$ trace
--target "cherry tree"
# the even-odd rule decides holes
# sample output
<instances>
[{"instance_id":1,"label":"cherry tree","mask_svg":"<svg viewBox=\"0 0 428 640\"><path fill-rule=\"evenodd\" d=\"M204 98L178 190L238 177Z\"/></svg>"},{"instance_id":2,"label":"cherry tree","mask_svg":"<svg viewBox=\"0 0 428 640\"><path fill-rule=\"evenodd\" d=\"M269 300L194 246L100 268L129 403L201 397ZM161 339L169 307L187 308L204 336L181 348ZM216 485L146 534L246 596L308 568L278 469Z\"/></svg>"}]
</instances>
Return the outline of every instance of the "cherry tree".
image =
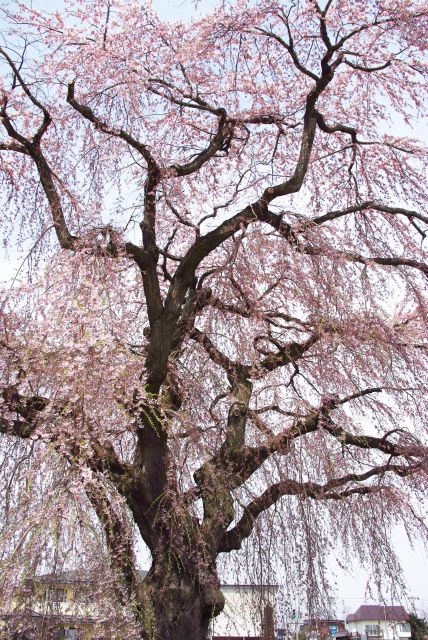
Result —
<instances>
[{"instance_id":1,"label":"cherry tree","mask_svg":"<svg viewBox=\"0 0 428 640\"><path fill-rule=\"evenodd\" d=\"M103 557L125 626L117 637L206 639L209 623L225 606L219 579L219 559L248 558L252 548L267 576L274 566L297 567L297 579L308 588L309 607L315 608L326 588L325 559L339 542L348 554L395 575L397 562L390 547L388 527L402 521L410 537L426 531L423 497L427 488L427 360L426 152L422 142L407 135L421 117L426 92L428 11L425 0L275 0L222 2L214 13L188 22L163 23L148 3L120 0L70 0L62 12L45 13L20 3L3 8L0 168L3 201L2 228L5 251L24 260L16 278L3 289L1 313L1 590L6 591L12 580L25 580L52 557ZM139 543L147 546L153 563L142 586L136 577L136 547Z\"/></svg>"}]
</instances>

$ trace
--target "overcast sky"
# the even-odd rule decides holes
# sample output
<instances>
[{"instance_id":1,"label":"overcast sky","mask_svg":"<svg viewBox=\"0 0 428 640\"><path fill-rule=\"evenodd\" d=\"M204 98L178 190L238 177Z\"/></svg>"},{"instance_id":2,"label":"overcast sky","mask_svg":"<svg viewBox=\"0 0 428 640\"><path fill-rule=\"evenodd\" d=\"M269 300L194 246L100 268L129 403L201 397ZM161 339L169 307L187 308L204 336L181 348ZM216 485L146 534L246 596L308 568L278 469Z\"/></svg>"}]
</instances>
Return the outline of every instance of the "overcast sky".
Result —
<instances>
[{"instance_id":1,"label":"overcast sky","mask_svg":"<svg viewBox=\"0 0 428 640\"><path fill-rule=\"evenodd\" d=\"M428 616L428 558L421 544L412 550L403 532L397 529L394 535L410 593L416 600L416 609L423 612ZM366 585L368 576L359 566L350 567L349 576L332 565L331 570L338 577L335 581L332 576L331 582L337 582L337 607L336 614L340 616L355 610L361 603L370 601L365 596ZM219 0L202 0L196 4L193 0L153 0L152 4L163 20L188 20L194 15L208 12L219 4ZM35 8L49 10L59 10L63 4L62 0L33 0L32 4ZM10 277L16 269L16 263L10 267L3 264L0 280L4 280ZM427 126L419 125L411 135L424 135L427 143ZM400 130L395 133L400 134ZM408 136L410 132L406 132Z\"/></svg>"}]
</instances>

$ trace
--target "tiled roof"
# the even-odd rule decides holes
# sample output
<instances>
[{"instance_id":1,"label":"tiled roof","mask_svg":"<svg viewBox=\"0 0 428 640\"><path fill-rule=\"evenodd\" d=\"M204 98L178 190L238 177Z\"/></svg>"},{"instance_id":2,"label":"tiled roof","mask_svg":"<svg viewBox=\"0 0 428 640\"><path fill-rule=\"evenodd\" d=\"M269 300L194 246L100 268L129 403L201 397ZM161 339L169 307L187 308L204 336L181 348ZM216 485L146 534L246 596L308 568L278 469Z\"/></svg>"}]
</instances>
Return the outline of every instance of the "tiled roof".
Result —
<instances>
[{"instance_id":1,"label":"tiled roof","mask_svg":"<svg viewBox=\"0 0 428 640\"><path fill-rule=\"evenodd\" d=\"M408 615L403 606L366 605L361 605L356 612L347 616L346 622L359 621L382 621L382 620L399 622L408 620Z\"/></svg>"}]
</instances>

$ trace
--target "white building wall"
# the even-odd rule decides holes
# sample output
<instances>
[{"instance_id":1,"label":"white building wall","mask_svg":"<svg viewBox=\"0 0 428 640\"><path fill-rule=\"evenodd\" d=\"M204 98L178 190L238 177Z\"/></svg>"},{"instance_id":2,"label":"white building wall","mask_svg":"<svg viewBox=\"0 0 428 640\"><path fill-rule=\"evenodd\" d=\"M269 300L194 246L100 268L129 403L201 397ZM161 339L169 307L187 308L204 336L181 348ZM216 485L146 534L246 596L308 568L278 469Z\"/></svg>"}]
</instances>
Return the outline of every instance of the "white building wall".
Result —
<instances>
[{"instance_id":1,"label":"white building wall","mask_svg":"<svg viewBox=\"0 0 428 640\"><path fill-rule=\"evenodd\" d=\"M221 589L225 597L225 605L224 609L211 623L211 633L212 639L220 636L243 637L243 636L256 637L260 637L262 633L263 616L266 605L271 604L274 608L277 587L244 586L232 585L230 586L222 586Z\"/></svg>"},{"instance_id":2,"label":"white building wall","mask_svg":"<svg viewBox=\"0 0 428 640\"><path fill-rule=\"evenodd\" d=\"M347 630L354 634L356 633L360 634L362 640L367 639L366 628L367 625L379 625L384 640L408 640L411 636L411 632L408 624L406 623L392 621L378 620L363 620L361 621L351 621L346 623Z\"/></svg>"}]
</instances>

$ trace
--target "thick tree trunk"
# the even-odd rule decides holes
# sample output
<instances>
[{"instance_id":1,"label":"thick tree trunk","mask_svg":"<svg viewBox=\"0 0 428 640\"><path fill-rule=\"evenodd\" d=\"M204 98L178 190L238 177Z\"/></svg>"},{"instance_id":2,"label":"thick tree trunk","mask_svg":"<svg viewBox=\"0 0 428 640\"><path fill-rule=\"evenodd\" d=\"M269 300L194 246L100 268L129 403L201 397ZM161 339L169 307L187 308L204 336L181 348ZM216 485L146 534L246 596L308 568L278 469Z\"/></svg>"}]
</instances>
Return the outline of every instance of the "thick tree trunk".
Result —
<instances>
[{"instance_id":1,"label":"thick tree trunk","mask_svg":"<svg viewBox=\"0 0 428 640\"><path fill-rule=\"evenodd\" d=\"M211 617L204 607L200 597L195 594L189 596L178 589L166 599L160 598L158 602L154 602L155 614L153 640L207 640L209 628L209 624Z\"/></svg>"},{"instance_id":2,"label":"thick tree trunk","mask_svg":"<svg viewBox=\"0 0 428 640\"><path fill-rule=\"evenodd\" d=\"M200 578L196 579L190 575L171 571L171 567L163 566L162 563L151 570L142 586L140 595L143 632L143 637L152 640L207 640L209 632L209 624L211 619L220 613L224 605L224 599L217 576L210 572L210 577L202 585Z\"/></svg>"},{"instance_id":3,"label":"thick tree trunk","mask_svg":"<svg viewBox=\"0 0 428 640\"><path fill-rule=\"evenodd\" d=\"M138 589L139 615L143 640L207 640L210 620L221 612L224 606L224 597L220 589L220 582L217 574L216 559L218 552L217 526L203 527L197 518L189 514L187 505L180 498L174 480L167 484L168 455L163 452L160 458L162 463L155 467L153 462L146 464L144 458L145 449L141 446L141 473L127 498L141 535L151 552L153 564L148 574ZM163 433L163 424L158 422L159 433ZM152 502L145 501L148 494ZM152 409L148 407L146 417Z\"/></svg>"}]
</instances>

